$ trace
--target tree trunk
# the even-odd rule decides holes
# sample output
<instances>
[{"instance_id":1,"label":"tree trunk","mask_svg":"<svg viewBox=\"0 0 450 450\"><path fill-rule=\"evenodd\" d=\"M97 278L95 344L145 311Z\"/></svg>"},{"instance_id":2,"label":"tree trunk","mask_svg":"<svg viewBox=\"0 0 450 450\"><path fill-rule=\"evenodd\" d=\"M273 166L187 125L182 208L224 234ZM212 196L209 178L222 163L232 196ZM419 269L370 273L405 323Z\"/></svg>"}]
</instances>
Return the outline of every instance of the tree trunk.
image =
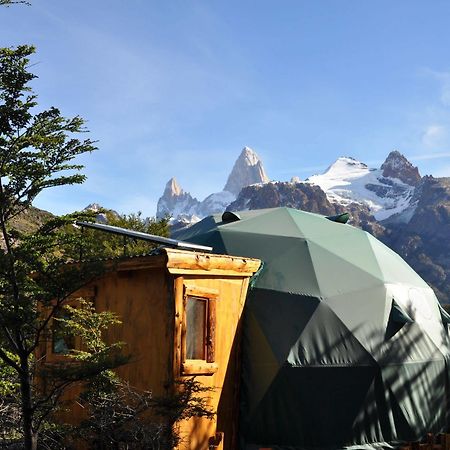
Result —
<instances>
[{"instance_id":1,"label":"tree trunk","mask_svg":"<svg viewBox=\"0 0 450 450\"><path fill-rule=\"evenodd\" d=\"M22 372L20 375L21 403L22 409L22 413L24 444L24 450L37 450L37 436L33 431L33 420L32 397L32 393L31 376L28 358L28 355L20 356L20 364Z\"/></svg>"}]
</instances>

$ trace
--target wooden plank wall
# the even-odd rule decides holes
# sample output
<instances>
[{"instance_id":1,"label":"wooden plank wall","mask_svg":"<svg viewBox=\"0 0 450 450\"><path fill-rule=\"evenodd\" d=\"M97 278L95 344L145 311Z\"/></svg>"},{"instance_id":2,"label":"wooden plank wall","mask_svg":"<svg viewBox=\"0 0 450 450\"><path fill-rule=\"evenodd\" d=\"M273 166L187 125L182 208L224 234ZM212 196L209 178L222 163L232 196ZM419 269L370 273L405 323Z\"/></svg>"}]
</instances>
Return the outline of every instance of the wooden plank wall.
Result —
<instances>
[{"instance_id":1,"label":"wooden plank wall","mask_svg":"<svg viewBox=\"0 0 450 450\"><path fill-rule=\"evenodd\" d=\"M210 448L220 450L234 450L238 447L236 442L238 413L239 357L240 325L248 284L248 277L208 277L184 276L184 285L207 289L217 289L220 293L215 303L216 311L216 337L215 360L218 366L217 371L212 375L199 375L195 378L206 386L212 388L212 392L205 394L212 409L217 410L217 415L215 419L194 418L189 421L180 424L180 430L183 441L178 450L205 450Z\"/></svg>"},{"instance_id":2,"label":"wooden plank wall","mask_svg":"<svg viewBox=\"0 0 450 450\"><path fill-rule=\"evenodd\" d=\"M97 311L111 311L117 314L122 323L110 327L103 335L107 342L124 342L123 353L130 356L130 362L115 371L133 387L143 391L151 391L154 396L164 396L168 394L173 378L172 370L173 312L173 299L172 292L168 285L166 272L164 268L157 268L144 270L128 270L109 273L92 283L91 287L95 287L96 295L94 300ZM64 423L76 424L85 418L85 411L78 402L74 402L81 390L81 385L75 385L65 393L63 399L69 402L70 409L58 413L59 420ZM56 356L56 360L64 360L68 357ZM83 295L82 291L73 296Z\"/></svg>"},{"instance_id":3,"label":"wooden plank wall","mask_svg":"<svg viewBox=\"0 0 450 450\"><path fill-rule=\"evenodd\" d=\"M215 336L215 350L209 349L207 364L215 365L212 373L200 372L195 379L212 390L206 394L211 409L218 412L214 419L194 418L179 425L183 441L177 450L235 450L237 446L238 402L239 388L239 350L241 321L249 280L250 273L238 271L240 265L256 267L260 262L235 261L224 255L224 263L238 265L234 270L207 270L201 265L200 269L182 269L173 269L173 274L158 260L150 267L135 265L140 262L133 261L105 275L88 286L96 292L94 301L97 311L113 311L122 319L122 323L113 326L105 332L104 338L110 342L121 341L125 343L124 352L132 356L129 363L117 369L118 375L139 390L149 390L156 396L166 396L175 388L173 381L178 378L191 378L186 369L179 369L183 362L179 336L183 317L179 313L186 290L217 293L211 304L215 310L215 315L210 320ZM64 397L73 403L67 415L61 414L60 419L75 424L84 418L85 412L72 402L78 392L74 389ZM210 261L212 255L207 255L198 264Z\"/></svg>"},{"instance_id":4,"label":"wooden plank wall","mask_svg":"<svg viewBox=\"0 0 450 450\"><path fill-rule=\"evenodd\" d=\"M97 282L97 289L96 308L100 311L113 311L121 318L122 324L111 327L107 332L105 337L110 342L121 341L125 343L124 353L131 355L131 362L116 370L120 377L129 382L131 386L143 390L152 391L153 395L158 396L167 394L168 383L171 379L170 357L172 348L173 330L173 310L171 292L168 288L165 270L161 269L121 271L110 274Z\"/></svg>"}]
</instances>

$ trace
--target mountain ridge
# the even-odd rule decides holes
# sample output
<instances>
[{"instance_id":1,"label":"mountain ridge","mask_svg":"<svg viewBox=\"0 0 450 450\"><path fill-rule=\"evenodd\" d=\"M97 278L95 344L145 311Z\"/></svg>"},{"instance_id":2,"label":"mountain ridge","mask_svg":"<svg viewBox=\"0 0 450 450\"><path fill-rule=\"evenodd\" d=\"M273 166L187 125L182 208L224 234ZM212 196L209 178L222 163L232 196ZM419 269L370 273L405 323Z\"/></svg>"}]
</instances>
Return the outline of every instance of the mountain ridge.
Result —
<instances>
[{"instance_id":1,"label":"mountain ridge","mask_svg":"<svg viewBox=\"0 0 450 450\"><path fill-rule=\"evenodd\" d=\"M400 152L395 150L389 153L382 165L378 168L371 168L366 164L351 157L340 157L321 174L313 175L303 182L295 177L290 181L268 181L268 177L259 177L260 182L244 186L228 205L222 202L223 209L206 208L202 210L197 207L195 221L209 214L231 210L235 211L286 206L326 215L332 215L348 211L351 217L349 223L371 233L400 254L433 288L443 303L450 303L450 238L450 178L434 178L430 176L421 177L418 169ZM178 228L193 223L192 217L186 216L174 216L173 226ZM265 170L260 159L258 164L265 175Z\"/></svg>"},{"instance_id":2,"label":"mountain ridge","mask_svg":"<svg viewBox=\"0 0 450 450\"><path fill-rule=\"evenodd\" d=\"M340 157L320 175L314 175L308 178L306 182L318 185L324 190L330 201L344 206L353 202L367 205L376 219L381 221L401 212L409 207L416 187L421 178L417 168L413 166L404 156L397 151L392 151L388 156L380 168L370 168L364 163L350 157ZM405 175L402 174L405 169Z\"/></svg>"},{"instance_id":3,"label":"mountain ridge","mask_svg":"<svg viewBox=\"0 0 450 450\"><path fill-rule=\"evenodd\" d=\"M408 221L414 209L415 191L421 179L418 169L409 162L406 157L394 149L379 168L370 168L364 163L348 156L340 157L321 174L313 175L303 181L294 176L290 182L320 186L330 203L346 207L353 204L365 205L376 220L382 221L394 216L397 222ZM174 177L168 181L162 196L158 200L156 216L160 218L171 215L173 222L194 223L207 215L222 212L237 200L242 190L251 185L264 185L270 182L262 162L254 150L245 146L236 161L229 175L223 191L211 194L201 202L179 187ZM242 200L238 202L239 208L247 208Z\"/></svg>"},{"instance_id":4,"label":"mountain ridge","mask_svg":"<svg viewBox=\"0 0 450 450\"><path fill-rule=\"evenodd\" d=\"M187 224L195 222L208 215L224 211L228 205L234 201L242 188L248 185L268 182L269 180L259 156L250 148L245 146L235 162L232 170L222 191L210 194L204 200L200 201L181 188L173 177L167 182L163 194L159 199L157 205L156 217L161 218L167 216L171 216L175 221L184 222Z\"/></svg>"},{"instance_id":5,"label":"mountain ridge","mask_svg":"<svg viewBox=\"0 0 450 450\"><path fill-rule=\"evenodd\" d=\"M269 180L262 163L257 154L249 147L245 146L235 163L231 172L228 177L224 190L230 192L236 196L237 196L243 187L258 183L267 183Z\"/></svg>"}]
</instances>

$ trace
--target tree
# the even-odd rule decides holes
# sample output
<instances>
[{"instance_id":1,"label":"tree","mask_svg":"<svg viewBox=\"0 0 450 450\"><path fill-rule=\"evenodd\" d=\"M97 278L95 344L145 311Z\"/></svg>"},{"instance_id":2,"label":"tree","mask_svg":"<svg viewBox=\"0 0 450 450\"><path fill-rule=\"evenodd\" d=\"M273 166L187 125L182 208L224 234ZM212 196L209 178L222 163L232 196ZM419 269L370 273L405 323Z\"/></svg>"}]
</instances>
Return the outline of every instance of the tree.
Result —
<instances>
[{"instance_id":1,"label":"tree","mask_svg":"<svg viewBox=\"0 0 450 450\"><path fill-rule=\"evenodd\" d=\"M149 253L158 246L147 241L131 239L94 230L83 229L83 244L81 249L82 257L86 259L97 257L100 255L104 258L141 255ZM103 209L96 212L110 225L154 235L169 237L169 218L157 219L148 217L144 218L140 212L120 215L112 211ZM94 220L94 217L89 220Z\"/></svg>"},{"instance_id":2,"label":"tree","mask_svg":"<svg viewBox=\"0 0 450 450\"><path fill-rule=\"evenodd\" d=\"M64 336L75 335L79 336L85 344L83 349L72 350L68 353L75 361L84 363L84 367L76 365L69 370L61 364L61 374L54 368L45 378L54 378L59 383L81 377L87 381L77 401L86 410L86 418L79 425L71 427L62 427L62 433L58 433L58 427L51 428L53 434L49 449L72 447L71 443L85 442L88 448L97 449L113 449L117 448L158 450L175 448L181 441L178 425L179 421L197 417L213 418L215 414L208 403L209 398L204 395L214 390L199 383L194 377L176 381L170 393L160 397L153 395L151 391L141 391L134 388L124 381L112 370L94 371L94 376L86 377L87 371L105 361L110 361L109 355L115 350L120 351L122 342L107 344L102 337L102 332L112 324L120 322L115 314L109 311L97 312L92 303L80 298L76 307L65 305L63 317L57 319L64 329Z\"/></svg>"},{"instance_id":3,"label":"tree","mask_svg":"<svg viewBox=\"0 0 450 450\"><path fill-rule=\"evenodd\" d=\"M36 449L38 436L64 389L69 385L87 376L93 376L124 362L114 353L102 352L102 359L93 357L69 376L61 367L48 374L54 381L50 392L40 390L36 383L36 376L41 367L35 359L36 351L48 331L52 321L60 315L70 295L102 271L102 267L98 263L66 264L74 261L73 255L79 246L79 235L65 232L67 227L78 217L73 215L52 218L33 233L19 233L13 226L14 220L30 208L35 198L44 190L55 187L82 183L85 178L80 172L83 166L74 162L78 156L95 150L94 142L89 139L79 140L76 135L86 131L82 117L64 118L55 106L37 113L37 97L29 86L35 75L29 71L29 57L36 51L30 46L20 46L16 48L0 48L0 309L0 352L1 370L12 371L16 390L10 385L11 392L16 392L20 402L17 412L22 428L23 440L26 449Z\"/></svg>"}]
</instances>

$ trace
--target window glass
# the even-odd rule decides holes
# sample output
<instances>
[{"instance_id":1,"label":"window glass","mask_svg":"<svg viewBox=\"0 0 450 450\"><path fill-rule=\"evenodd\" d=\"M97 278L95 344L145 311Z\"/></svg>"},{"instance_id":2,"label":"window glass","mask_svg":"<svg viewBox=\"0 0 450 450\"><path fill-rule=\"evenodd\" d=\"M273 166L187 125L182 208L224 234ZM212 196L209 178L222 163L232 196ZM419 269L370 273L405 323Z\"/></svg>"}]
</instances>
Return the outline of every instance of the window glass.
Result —
<instances>
[{"instance_id":1,"label":"window glass","mask_svg":"<svg viewBox=\"0 0 450 450\"><path fill-rule=\"evenodd\" d=\"M205 349L207 304L207 300L195 297L188 296L186 303L186 359L200 359L202 360L206 359Z\"/></svg>"},{"instance_id":2,"label":"window glass","mask_svg":"<svg viewBox=\"0 0 450 450\"><path fill-rule=\"evenodd\" d=\"M52 352L56 354L66 354L71 350L75 348L75 337L67 332L64 328L63 324L57 320L53 320L52 335Z\"/></svg>"}]
</instances>

